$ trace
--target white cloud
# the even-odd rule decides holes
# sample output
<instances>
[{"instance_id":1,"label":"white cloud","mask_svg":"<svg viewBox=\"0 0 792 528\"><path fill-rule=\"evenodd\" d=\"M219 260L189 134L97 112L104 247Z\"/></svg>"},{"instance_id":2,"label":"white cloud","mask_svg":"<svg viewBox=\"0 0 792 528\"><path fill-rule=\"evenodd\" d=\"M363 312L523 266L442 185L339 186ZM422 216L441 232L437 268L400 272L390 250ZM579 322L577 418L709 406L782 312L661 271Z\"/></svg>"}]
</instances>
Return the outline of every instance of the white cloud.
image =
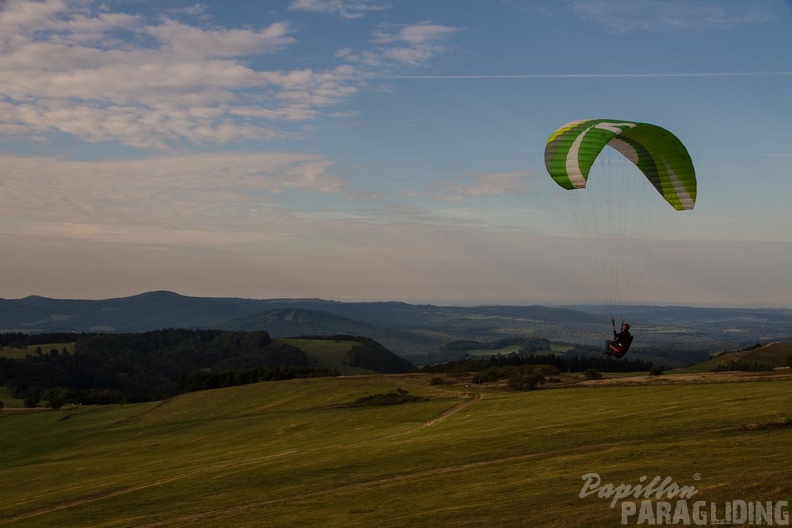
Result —
<instances>
[{"instance_id":1,"label":"white cloud","mask_svg":"<svg viewBox=\"0 0 792 528\"><path fill-rule=\"evenodd\" d=\"M209 58L222 57L233 57L274 53L295 42L294 38L289 36L290 32L288 25L284 23L275 23L261 30L225 29L203 29L171 20L165 20L162 24L146 27L145 31L159 41L162 50L183 57Z\"/></svg>"},{"instance_id":2,"label":"white cloud","mask_svg":"<svg viewBox=\"0 0 792 528\"><path fill-rule=\"evenodd\" d=\"M337 52L337 56L347 61L364 67L411 66L424 66L432 59L447 51L447 40L461 29L453 27L428 23L404 26L396 31L377 30L373 36L373 43L378 46L376 50L364 50L342 49Z\"/></svg>"},{"instance_id":3,"label":"white cloud","mask_svg":"<svg viewBox=\"0 0 792 528\"><path fill-rule=\"evenodd\" d=\"M384 50L383 54L399 63L411 65L422 65L438 55L446 51L446 42L459 28L426 23L415 25L407 26L396 32L391 33L379 30L375 35L374 42L383 45L394 44L395 46Z\"/></svg>"},{"instance_id":4,"label":"white cloud","mask_svg":"<svg viewBox=\"0 0 792 528\"><path fill-rule=\"evenodd\" d=\"M426 23L416 25L406 26L395 32L376 31L374 40L376 43L385 44L403 42L413 46L420 46L431 45L444 40L457 31L458 29L447 26Z\"/></svg>"},{"instance_id":5,"label":"white cloud","mask_svg":"<svg viewBox=\"0 0 792 528\"><path fill-rule=\"evenodd\" d=\"M1 33L7 39L13 28L19 28L39 30L44 29L54 22L56 15L62 12L65 8L65 0L49 0L42 2L35 2L15 0L6 0L2 5L2 18L0 18L0 27Z\"/></svg>"},{"instance_id":6,"label":"white cloud","mask_svg":"<svg viewBox=\"0 0 792 528\"><path fill-rule=\"evenodd\" d=\"M313 12L334 14L343 18L352 19L363 17L367 13L373 11L379 11L389 9L390 5L386 3L368 0L296 0L291 4L290 9Z\"/></svg>"},{"instance_id":7,"label":"white cloud","mask_svg":"<svg viewBox=\"0 0 792 528\"><path fill-rule=\"evenodd\" d=\"M185 15L199 17L203 17L207 11L207 4L195 4L181 8L173 8L168 10L169 13L176 15Z\"/></svg>"},{"instance_id":8,"label":"white cloud","mask_svg":"<svg viewBox=\"0 0 792 528\"><path fill-rule=\"evenodd\" d=\"M258 71L239 60L242 56L275 54L296 42L288 25L279 21L261 29L202 28L166 18L153 25L136 16L91 10L91 3L68 0L50 0L46 2L10 1L0 17L0 103L5 107L0 116L0 132L16 137L40 138L51 132L66 133L91 142L114 141L137 147L160 148L191 143L204 145L242 140L268 140L288 134L278 128L277 121L302 121L318 118L327 107L339 104L357 92L351 84L357 74L349 65L326 70Z\"/></svg>"},{"instance_id":9,"label":"white cloud","mask_svg":"<svg viewBox=\"0 0 792 528\"><path fill-rule=\"evenodd\" d=\"M277 21L263 28L231 29L215 26L200 26L165 17L152 22L139 15L106 12L101 4L87 0L8 1L0 19L0 106L0 134L6 137L40 140L54 133L68 134L92 143L113 142L140 148L166 149L192 144L201 146L247 140L262 141L295 136L286 123L303 123L325 117L340 118L350 114L335 109L355 95L364 69L424 64L446 50L445 43L458 29L434 24L408 25L394 32L378 31L374 38L375 50L342 50L336 55L347 64L321 69L255 69L241 59L260 58L280 53L297 42L290 24ZM384 4L365 2L313 2L295 2L294 9L332 9L349 14L384 8ZM204 15L204 7L198 4L185 11L168 11L173 15Z\"/></svg>"}]
</instances>

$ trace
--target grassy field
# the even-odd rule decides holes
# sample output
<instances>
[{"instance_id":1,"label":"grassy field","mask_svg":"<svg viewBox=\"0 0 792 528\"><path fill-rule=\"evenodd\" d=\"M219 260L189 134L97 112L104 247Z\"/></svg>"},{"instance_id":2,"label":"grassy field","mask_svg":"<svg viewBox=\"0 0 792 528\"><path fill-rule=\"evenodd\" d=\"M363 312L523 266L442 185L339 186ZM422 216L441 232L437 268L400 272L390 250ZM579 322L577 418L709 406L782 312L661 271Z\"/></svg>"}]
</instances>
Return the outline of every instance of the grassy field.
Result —
<instances>
[{"instance_id":1,"label":"grassy field","mask_svg":"<svg viewBox=\"0 0 792 528\"><path fill-rule=\"evenodd\" d=\"M480 356L487 357L493 355L506 355L514 353L519 353L521 346L519 345L514 345L512 346L508 346L498 349L479 349L467 350L467 353L471 356ZM550 350L546 353L555 354L563 354L574 348L574 347L567 345L555 344L551 344Z\"/></svg>"},{"instance_id":2,"label":"grassy field","mask_svg":"<svg viewBox=\"0 0 792 528\"><path fill-rule=\"evenodd\" d=\"M301 349L305 352L309 359L311 368L325 368L338 371L346 375L369 374L376 373L372 370L355 367L350 367L346 362L348 352L355 346L360 346L360 343L353 341L317 339L276 338L272 341L279 344L288 344Z\"/></svg>"},{"instance_id":3,"label":"grassy field","mask_svg":"<svg viewBox=\"0 0 792 528\"><path fill-rule=\"evenodd\" d=\"M466 351L468 355L473 356L477 356L488 357L494 355L506 355L514 353L518 353L521 348L521 345L513 345L497 349L472 349Z\"/></svg>"},{"instance_id":4,"label":"grassy field","mask_svg":"<svg viewBox=\"0 0 792 528\"><path fill-rule=\"evenodd\" d=\"M640 476L671 478L681 486L696 486L695 501L792 500L788 450L792 443L792 380L754 381L742 374L740 383L645 384L638 386L600 385L522 392L458 385L431 385L429 375L403 375L298 380L258 384L182 395L163 402L20 414L0 413L0 527L64 527L188 526L280 527L448 527L595 527L619 525L621 511L595 495L579 498L585 473L597 472L604 483L638 483ZM424 402L385 407L341 408L333 406L398 388L432 399Z\"/></svg>"},{"instance_id":5,"label":"grassy field","mask_svg":"<svg viewBox=\"0 0 792 528\"><path fill-rule=\"evenodd\" d=\"M759 347L746 350L725 353L709 360L698 364L686 367L683 371L693 373L708 372L719 366L733 362L751 364L767 365L775 367L784 367L789 365L792 360L792 344L788 343L771 343Z\"/></svg>"},{"instance_id":6,"label":"grassy field","mask_svg":"<svg viewBox=\"0 0 792 528\"><path fill-rule=\"evenodd\" d=\"M0 387L0 399L3 403L5 408L20 408L24 407L24 400L16 399L12 397L11 393L7 387Z\"/></svg>"},{"instance_id":7,"label":"grassy field","mask_svg":"<svg viewBox=\"0 0 792 528\"><path fill-rule=\"evenodd\" d=\"M15 358L23 358L28 354L33 355L39 347L43 354L48 354L50 350L54 349L60 352L65 348L69 353L73 353L75 343L53 343L49 344L33 345L26 348L0 347L0 357Z\"/></svg>"}]
</instances>

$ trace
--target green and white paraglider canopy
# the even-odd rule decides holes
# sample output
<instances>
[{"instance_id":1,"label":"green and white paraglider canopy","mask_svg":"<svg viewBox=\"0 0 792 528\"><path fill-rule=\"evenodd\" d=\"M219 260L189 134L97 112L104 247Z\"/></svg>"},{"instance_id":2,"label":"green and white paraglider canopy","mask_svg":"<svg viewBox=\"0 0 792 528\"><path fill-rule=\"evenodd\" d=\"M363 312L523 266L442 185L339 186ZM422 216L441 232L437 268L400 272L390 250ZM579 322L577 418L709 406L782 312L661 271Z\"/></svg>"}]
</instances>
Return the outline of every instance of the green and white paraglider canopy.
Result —
<instances>
[{"instance_id":1,"label":"green and white paraglider canopy","mask_svg":"<svg viewBox=\"0 0 792 528\"><path fill-rule=\"evenodd\" d=\"M567 123L551 134L545 148L545 164L550 175L562 187L569 190L585 188L590 170L595 160L605 146L610 146L636 165L667 202L678 210L692 210L696 200L696 176L690 156L686 148L676 136L659 126L645 123L606 119L591 119Z\"/></svg>"},{"instance_id":2,"label":"green and white paraglider canopy","mask_svg":"<svg viewBox=\"0 0 792 528\"><path fill-rule=\"evenodd\" d=\"M610 305L611 316L625 318L627 308L636 298L649 266L651 253L666 224L673 223L679 211L693 210L696 202L697 182L691 157L683 144L674 134L659 126L641 122L610 119L587 119L568 123L555 130L548 138L544 153L546 168L553 180L563 189L589 261L591 271L603 290L601 299Z\"/></svg>"}]
</instances>

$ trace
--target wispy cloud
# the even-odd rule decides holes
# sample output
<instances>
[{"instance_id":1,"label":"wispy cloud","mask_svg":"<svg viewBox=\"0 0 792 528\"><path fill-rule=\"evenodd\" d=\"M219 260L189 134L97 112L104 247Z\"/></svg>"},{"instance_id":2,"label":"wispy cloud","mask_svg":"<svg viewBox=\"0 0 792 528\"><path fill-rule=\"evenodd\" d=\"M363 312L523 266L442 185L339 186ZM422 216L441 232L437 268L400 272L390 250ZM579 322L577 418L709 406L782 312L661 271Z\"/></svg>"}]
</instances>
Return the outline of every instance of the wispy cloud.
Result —
<instances>
[{"instance_id":1,"label":"wispy cloud","mask_svg":"<svg viewBox=\"0 0 792 528\"><path fill-rule=\"evenodd\" d=\"M779 9L784 8L783 0L767 0L763 2L752 2L713 0L569 0L567 3L578 17L592 21L614 33L630 33L640 31L665 30L676 30L693 31L726 29L744 25L751 25L766 22L776 17Z\"/></svg>"},{"instance_id":2,"label":"wispy cloud","mask_svg":"<svg viewBox=\"0 0 792 528\"><path fill-rule=\"evenodd\" d=\"M524 194L528 192L529 171L513 171L511 172L504 172L481 174L476 174L469 176L470 183L461 183L447 180L432 184L429 188L429 194L437 199L453 202L473 197L494 196L509 194Z\"/></svg>"},{"instance_id":3,"label":"wispy cloud","mask_svg":"<svg viewBox=\"0 0 792 528\"><path fill-rule=\"evenodd\" d=\"M389 4L383 2L368 0L296 0L290 5L290 9L322 13L327 13L339 16L343 18L352 19L359 18L365 16L368 12L385 10L390 8Z\"/></svg>"},{"instance_id":4,"label":"wispy cloud","mask_svg":"<svg viewBox=\"0 0 792 528\"><path fill-rule=\"evenodd\" d=\"M374 43L382 45L396 45L383 51L384 55L401 63L413 65L420 65L437 55L446 51L446 40L460 29L436 24L424 23L426 24L413 25L402 28L395 32L379 31L375 33Z\"/></svg>"},{"instance_id":5,"label":"wispy cloud","mask_svg":"<svg viewBox=\"0 0 792 528\"><path fill-rule=\"evenodd\" d=\"M283 223L288 214L282 207L273 204L274 195L290 190L318 193L344 193L350 184L348 180L333 173L333 162L319 156L284 152L254 153L231 153L196 154L135 160L75 161L44 157L0 156L3 178L0 184L0 209L5 217L20 223L58 224L67 219L71 224L129 226L175 229L216 230L267 230Z\"/></svg>"},{"instance_id":6,"label":"wispy cloud","mask_svg":"<svg viewBox=\"0 0 792 528\"><path fill-rule=\"evenodd\" d=\"M424 66L432 59L448 50L447 43L450 37L462 29L460 28L429 23L424 23L402 27L396 30L377 30L373 36L374 50L367 50L343 49L336 53L338 57L348 62L364 68L382 68L390 66Z\"/></svg>"}]
</instances>

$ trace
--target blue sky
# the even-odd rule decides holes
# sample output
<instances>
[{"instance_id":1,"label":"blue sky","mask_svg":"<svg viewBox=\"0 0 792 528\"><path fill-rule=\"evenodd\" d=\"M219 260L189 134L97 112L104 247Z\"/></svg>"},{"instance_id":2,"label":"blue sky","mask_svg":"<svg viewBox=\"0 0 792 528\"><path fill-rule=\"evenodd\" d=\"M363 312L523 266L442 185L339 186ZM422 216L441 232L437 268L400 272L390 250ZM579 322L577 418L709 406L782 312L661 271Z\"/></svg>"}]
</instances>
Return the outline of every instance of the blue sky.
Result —
<instances>
[{"instance_id":1,"label":"blue sky","mask_svg":"<svg viewBox=\"0 0 792 528\"><path fill-rule=\"evenodd\" d=\"M698 176L698 202L657 239L634 303L792 307L792 210L789 206L792 133L792 3L788 0L448 0L229 0L198 3L178 0L0 0L0 299L38 295L67 298L109 298L166 288L186 295L264 298L285 297L449 303L540 303L599 302L603 294L590 273L564 195L544 171L543 150L548 135L564 122L601 117L654 123L674 132L689 149Z\"/></svg>"}]
</instances>

